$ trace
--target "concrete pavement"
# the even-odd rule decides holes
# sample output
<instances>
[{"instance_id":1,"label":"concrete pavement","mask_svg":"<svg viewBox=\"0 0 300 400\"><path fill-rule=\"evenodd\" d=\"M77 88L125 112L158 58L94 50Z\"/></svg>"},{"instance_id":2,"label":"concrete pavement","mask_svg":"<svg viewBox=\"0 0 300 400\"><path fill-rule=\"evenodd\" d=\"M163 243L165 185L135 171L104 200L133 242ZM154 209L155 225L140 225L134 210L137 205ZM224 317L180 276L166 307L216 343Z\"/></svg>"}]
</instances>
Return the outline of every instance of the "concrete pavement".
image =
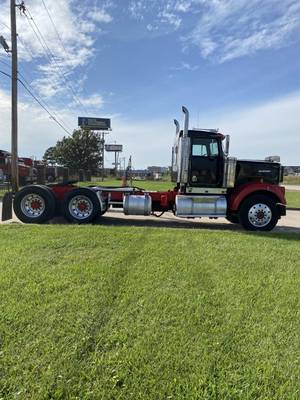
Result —
<instances>
[{"instance_id":1,"label":"concrete pavement","mask_svg":"<svg viewBox=\"0 0 300 400\"><path fill-rule=\"evenodd\" d=\"M300 185L285 185L286 190L289 191L300 191Z\"/></svg>"}]
</instances>

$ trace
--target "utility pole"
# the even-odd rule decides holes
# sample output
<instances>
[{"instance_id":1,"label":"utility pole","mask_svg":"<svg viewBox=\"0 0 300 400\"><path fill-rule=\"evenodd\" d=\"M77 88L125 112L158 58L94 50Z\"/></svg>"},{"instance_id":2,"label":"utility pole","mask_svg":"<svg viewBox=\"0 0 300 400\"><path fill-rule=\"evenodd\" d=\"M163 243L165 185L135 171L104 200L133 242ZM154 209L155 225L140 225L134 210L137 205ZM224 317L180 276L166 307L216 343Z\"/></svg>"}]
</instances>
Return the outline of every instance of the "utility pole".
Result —
<instances>
[{"instance_id":1,"label":"utility pole","mask_svg":"<svg viewBox=\"0 0 300 400\"><path fill-rule=\"evenodd\" d=\"M11 44L12 62L11 95L11 104L12 108L11 113L11 151L12 155L11 166L11 175L12 189L15 194L18 190L19 186L18 161L18 70L17 47L17 42L16 19L16 7L15 0L10 0L11 26Z\"/></svg>"},{"instance_id":2,"label":"utility pole","mask_svg":"<svg viewBox=\"0 0 300 400\"><path fill-rule=\"evenodd\" d=\"M101 133L100 146L99 150L100 154L100 159L99 168L101 172L101 180L103 183L104 179L104 162L105 152L104 154L105 146L105 132L103 132Z\"/></svg>"},{"instance_id":3,"label":"utility pole","mask_svg":"<svg viewBox=\"0 0 300 400\"><path fill-rule=\"evenodd\" d=\"M120 157L120 151L118 150L119 151L114 151L115 156L115 160L113 164L114 166L115 177L119 176L118 175L118 168L120 164L119 157L120 159L119 155Z\"/></svg>"}]
</instances>

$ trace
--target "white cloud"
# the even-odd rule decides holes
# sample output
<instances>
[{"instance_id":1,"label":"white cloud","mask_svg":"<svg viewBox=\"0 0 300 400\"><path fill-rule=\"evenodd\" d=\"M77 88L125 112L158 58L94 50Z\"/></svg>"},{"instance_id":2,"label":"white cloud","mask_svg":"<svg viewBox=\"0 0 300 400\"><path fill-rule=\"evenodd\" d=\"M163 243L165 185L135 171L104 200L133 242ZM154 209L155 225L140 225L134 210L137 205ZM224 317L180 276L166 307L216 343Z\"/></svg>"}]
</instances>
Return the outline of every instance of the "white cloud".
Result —
<instances>
[{"instance_id":1,"label":"white cloud","mask_svg":"<svg viewBox=\"0 0 300 400\"><path fill-rule=\"evenodd\" d=\"M102 9L96 9L92 11L89 11L87 15L87 16L96 22L101 22L108 23L112 21L113 19L111 15L106 11Z\"/></svg>"},{"instance_id":2,"label":"white cloud","mask_svg":"<svg viewBox=\"0 0 300 400\"><path fill-rule=\"evenodd\" d=\"M176 31L180 26L182 21L180 17L173 13L165 10L158 14L159 19L160 17L160 22L163 23L167 23L172 26L173 26Z\"/></svg>"},{"instance_id":3,"label":"white cloud","mask_svg":"<svg viewBox=\"0 0 300 400\"><path fill-rule=\"evenodd\" d=\"M201 127L219 128L222 133L231 135L231 154L239 158L262 159L270 155L280 155L283 164L288 165L300 165L300 121L298 116L300 107L300 93L295 93L290 95L250 107L246 107L239 109L230 109L219 112L214 111L213 115L209 115L205 114L202 118Z\"/></svg>"},{"instance_id":4,"label":"white cloud","mask_svg":"<svg viewBox=\"0 0 300 400\"><path fill-rule=\"evenodd\" d=\"M131 16L136 19L141 21L144 19L144 15L143 15L147 10L147 6L143 0L135 1L137 0L132 0L129 4L129 5L128 9Z\"/></svg>"},{"instance_id":5,"label":"white cloud","mask_svg":"<svg viewBox=\"0 0 300 400\"><path fill-rule=\"evenodd\" d=\"M169 33L171 27L171 31L178 30L181 25L182 20L180 16L176 12L174 0L169 0L165 1L159 0L152 0L151 2L148 0L131 0L128 7L129 13L132 17L139 21L144 21L149 18L152 21L146 25L147 30L151 32L159 30L159 28L163 29L165 33Z\"/></svg>"},{"instance_id":6,"label":"white cloud","mask_svg":"<svg viewBox=\"0 0 300 400\"><path fill-rule=\"evenodd\" d=\"M146 28L149 32L156 31L159 29L158 26L155 26L151 24L148 24L146 27Z\"/></svg>"},{"instance_id":7,"label":"white cloud","mask_svg":"<svg viewBox=\"0 0 300 400\"><path fill-rule=\"evenodd\" d=\"M58 1L44 0L61 39L60 41L45 9L39 0L33 0L26 2L29 12L29 21L24 15L17 13L17 23L19 35L19 59L29 61L33 64L39 65L33 85L40 95L48 98L64 94L65 98L73 98L66 80L72 80L75 72L77 82L83 82L78 74L78 68L83 67L90 63L95 53L94 44L96 36L101 30L101 24L111 22L112 18L106 9L111 5L107 3L101 8L96 8L89 10L83 2L79 3L72 0ZM6 0L1 2L1 8L0 23L4 23L9 26L9 2ZM39 33L34 22L35 22L46 41L46 45L42 39L38 40L32 29L36 30L38 37ZM78 83L75 90L80 92L82 88ZM9 37L8 29L4 36ZM34 21L30 20L30 15L34 17ZM48 54L45 56L45 47Z\"/></svg>"},{"instance_id":8,"label":"white cloud","mask_svg":"<svg viewBox=\"0 0 300 400\"><path fill-rule=\"evenodd\" d=\"M35 103L32 103L30 99L27 103L20 100L18 109L19 123L19 154L25 156L33 156L41 158L46 148L56 143L57 140L62 138L66 133L50 118L48 114ZM10 97L7 92L0 89L0 116L1 124L0 137L1 149L10 150L10 137L11 131L10 120L11 108ZM76 128L76 121L73 112L61 109L54 114L62 121L63 120L66 126L71 128Z\"/></svg>"},{"instance_id":9,"label":"white cloud","mask_svg":"<svg viewBox=\"0 0 300 400\"><path fill-rule=\"evenodd\" d=\"M300 33L300 4L298 0L285 0L283 3L276 0L267 0L263 2L259 0L253 0L250 2L247 0L216 0L212 1L204 0L193 0L193 6L201 10L201 15L196 26L185 39L188 43L192 43L200 48L201 53L204 58L212 57L218 61L223 62L254 53L260 50L281 47L290 43L296 35Z\"/></svg>"},{"instance_id":10,"label":"white cloud","mask_svg":"<svg viewBox=\"0 0 300 400\"><path fill-rule=\"evenodd\" d=\"M197 65L192 65L186 62L182 62L180 66L178 67L174 67L169 69L176 71L183 71L181 70L193 71L191 72L198 70L199 68L199 66Z\"/></svg>"},{"instance_id":11,"label":"white cloud","mask_svg":"<svg viewBox=\"0 0 300 400\"><path fill-rule=\"evenodd\" d=\"M103 107L104 101L103 97L101 95L97 94L92 94L91 96L79 98L80 104L81 102L84 106L88 106L91 108L97 109L101 109ZM73 103L74 108L76 104L77 103Z\"/></svg>"},{"instance_id":12,"label":"white cloud","mask_svg":"<svg viewBox=\"0 0 300 400\"><path fill-rule=\"evenodd\" d=\"M175 6L175 10L181 12L185 13L189 11L191 9L192 1L182 0L180 0L176 2Z\"/></svg>"},{"instance_id":13,"label":"white cloud","mask_svg":"<svg viewBox=\"0 0 300 400\"><path fill-rule=\"evenodd\" d=\"M138 20L147 21L148 27L157 26L163 35L180 29L184 32L183 45L184 49L190 44L198 47L203 58L209 58L220 63L244 56L253 54L261 50L279 48L288 45L299 38L300 32L300 0L287 0L281 1L273 0L161 0L131 0L129 8L130 14Z\"/></svg>"},{"instance_id":14,"label":"white cloud","mask_svg":"<svg viewBox=\"0 0 300 400\"><path fill-rule=\"evenodd\" d=\"M300 165L300 121L298 117L300 106L300 92L288 96L246 108L237 108L215 112L210 115L204 114L201 118L201 128L219 128L222 133L231 135L231 155L239 158L254 159L262 159L270 155L280 155L283 165ZM154 164L163 165L169 165L171 148L175 132L171 117L161 120L130 121L117 118L113 122L113 134L125 147L126 155L133 154L134 166L138 168ZM191 126L196 125L192 122L197 119L197 113L190 109L191 115ZM179 108L178 113L174 112L174 117L182 121ZM145 150L145 142L149 144Z\"/></svg>"},{"instance_id":15,"label":"white cloud","mask_svg":"<svg viewBox=\"0 0 300 400\"><path fill-rule=\"evenodd\" d=\"M300 92L255 106L241 109L237 108L211 113L200 116L202 128L219 128L222 133L231 135L231 154L240 158L262 159L269 155L280 155L284 165L300 165L300 122L299 118L300 100ZM177 117L180 121L180 110L173 115L161 120L154 119L140 120L125 118L119 115L112 115L113 132L107 136L107 141L116 140L124 145L124 156L132 155L135 168L145 167L152 164L169 165L171 147L175 131L171 117ZM51 120L47 114L34 103L27 103L21 102L19 108L19 149L20 155L41 157L46 149L60 139L66 133ZM7 92L0 89L0 116L1 124L0 137L1 149L10 150L10 97ZM58 116L71 130L77 127L77 119L72 111L62 108L56 111ZM95 95L90 100L91 104L97 107L102 100ZM195 126L194 122L198 114L191 107L191 126Z\"/></svg>"}]
</instances>

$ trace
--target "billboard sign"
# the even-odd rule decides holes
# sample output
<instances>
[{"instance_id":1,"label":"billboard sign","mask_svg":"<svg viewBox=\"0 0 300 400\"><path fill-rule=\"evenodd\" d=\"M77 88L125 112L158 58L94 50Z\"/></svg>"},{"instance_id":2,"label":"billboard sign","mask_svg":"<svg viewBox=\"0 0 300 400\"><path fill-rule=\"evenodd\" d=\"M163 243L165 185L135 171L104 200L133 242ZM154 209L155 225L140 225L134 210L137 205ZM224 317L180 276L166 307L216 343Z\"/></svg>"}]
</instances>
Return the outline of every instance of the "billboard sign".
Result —
<instances>
[{"instance_id":1,"label":"billboard sign","mask_svg":"<svg viewBox=\"0 0 300 400\"><path fill-rule=\"evenodd\" d=\"M105 150L108 152L122 152L123 150L123 145L115 144L109 144L105 145Z\"/></svg>"},{"instance_id":2,"label":"billboard sign","mask_svg":"<svg viewBox=\"0 0 300 400\"><path fill-rule=\"evenodd\" d=\"M98 118L82 117L78 117L78 126L84 129L93 130L106 131L110 131L111 129L111 120L107 118Z\"/></svg>"}]
</instances>

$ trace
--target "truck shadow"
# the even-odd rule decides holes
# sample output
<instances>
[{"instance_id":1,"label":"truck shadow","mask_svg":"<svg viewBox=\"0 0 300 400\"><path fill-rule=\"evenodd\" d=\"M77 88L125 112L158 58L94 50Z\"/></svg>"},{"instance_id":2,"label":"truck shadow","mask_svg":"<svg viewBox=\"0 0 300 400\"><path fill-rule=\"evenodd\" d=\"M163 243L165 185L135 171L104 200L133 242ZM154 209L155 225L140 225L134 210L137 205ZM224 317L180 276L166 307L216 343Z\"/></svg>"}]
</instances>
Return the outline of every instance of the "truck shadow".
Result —
<instances>
[{"instance_id":1,"label":"truck shadow","mask_svg":"<svg viewBox=\"0 0 300 400\"><path fill-rule=\"evenodd\" d=\"M171 215L167 215L160 218L150 217L134 217L119 215L117 216L112 212L97 219L93 224L94 225L117 227L142 227L174 229L183 229L206 230L213 230L234 231L249 234L249 231L245 231L241 225L224 222L209 221L204 219L202 220L190 220L175 218ZM296 233L300 234L300 228L289 226L277 226L271 233ZM65 219L61 217L58 217L49 222L52 224L68 224Z\"/></svg>"}]
</instances>

